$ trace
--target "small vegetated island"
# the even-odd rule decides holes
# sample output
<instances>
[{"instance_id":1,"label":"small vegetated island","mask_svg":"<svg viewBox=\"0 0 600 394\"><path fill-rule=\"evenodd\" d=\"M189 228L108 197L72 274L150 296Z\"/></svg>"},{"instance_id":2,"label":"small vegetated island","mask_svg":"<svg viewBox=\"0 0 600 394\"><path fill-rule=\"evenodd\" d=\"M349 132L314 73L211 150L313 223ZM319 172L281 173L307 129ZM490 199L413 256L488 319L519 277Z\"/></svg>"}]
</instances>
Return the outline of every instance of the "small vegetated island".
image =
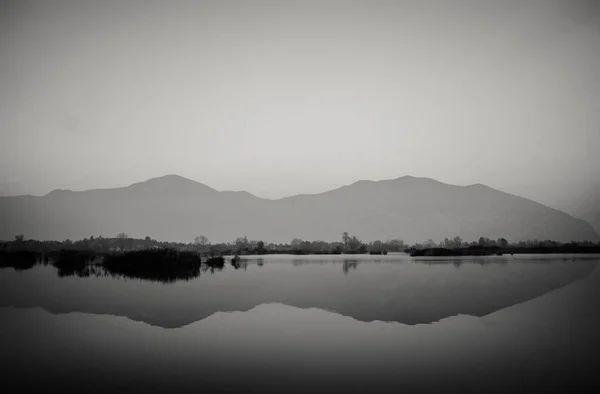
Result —
<instances>
[{"instance_id":1,"label":"small vegetated island","mask_svg":"<svg viewBox=\"0 0 600 394\"><path fill-rule=\"evenodd\" d=\"M125 277L164 282L192 279L207 271L213 272L222 270L225 265L225 256L232 256L230 263L235 268L239 268L240 256L249 255L285 254L303 255L314 254L360 254L383 255L390 253L405 253L415 257L424 256L482 256L512 254L583 253L600 253L600 243L586 242L561 243L553 241L522 241L512 244L503 238L492 240L482 237L475 241L467 242L458 237L437 242L431 240L407 246L401 239L365 242L344 232L339 242L307 241L296 238L289 243L270 244L241 237L230 243L210 243L205 236L197 236L192 243L162 242L146 237L142 239L131 238L122 232L113 238L91 237L76 241L47 241L29 240L18 234L13 241L0 241L0 268L11 267L17 270L30 269L37 264L54 265L59 276L106 276Z\"/></svg>"}]
</instances>

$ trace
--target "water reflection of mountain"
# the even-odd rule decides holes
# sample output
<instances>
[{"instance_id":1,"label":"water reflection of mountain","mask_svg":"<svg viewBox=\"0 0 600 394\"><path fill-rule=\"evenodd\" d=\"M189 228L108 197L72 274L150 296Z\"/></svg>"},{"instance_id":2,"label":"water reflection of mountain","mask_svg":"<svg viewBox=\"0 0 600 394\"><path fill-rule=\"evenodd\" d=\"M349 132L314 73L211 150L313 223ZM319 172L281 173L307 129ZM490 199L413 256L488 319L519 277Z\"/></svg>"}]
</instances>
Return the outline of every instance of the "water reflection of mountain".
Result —
<instances>
[{"instance_id":1,"label":"water reflection of mountain","mask_svg":"<svg viewBox=\"0 0 600 394\"><path fill-rule=\"evenodd\" d=\"M600 270L596 269L590 276L530 301L504 309L484 317L454 316L433 324L414 326L377 322L363 323L348 317L318 309L301 309L276 303L263 304L244 312L220 313L178 329L167 330L118 317L75 313L54 316L38 308L0 308L0 318L3 322L0 341L3 356L0 360L4 386L33 392L51 389L58 392L70 392L85 387L87 392L101 393L114 392L190 392L199 388L209 392L280 393L332 392L357 393L435 392L486 393L525 392L564 393L566 388L576 392L597 392L600 382L597 376L600 333ZM110 379L95 379L90 386L90 377L110 376ZM35 379L30 378L35 369Z\"/></svg>"},{"instance_id":2,"label":"water reflection of mountain","mask_svg":"<svg viewBox=\"0 0 600 394\"><path fill-rule=\"evenodd\" d=\"M39 306L53 313L81 312L124 316L151 324L168 328L179 327L205 318L219 311L245 311L262 304L275 302L302 308L316 308L333 311L363 321L379 320L409 324L430 323L451 316L460 314L483 316L506 307L527 301L589 275L599 260L564 260L559 258L535 264L531 261L502 261L479 259L480 261L463 260L425 262L408 260L398 261L291 261L266 260L243 262L236 269L229 264L215 275L201 275L196 279L167 285L139 280L116 280L110 277L74 277L58 278L51 267L38 266L27 271L0 270L0 306L34 307Z\"/></svg>"}]
</instances>

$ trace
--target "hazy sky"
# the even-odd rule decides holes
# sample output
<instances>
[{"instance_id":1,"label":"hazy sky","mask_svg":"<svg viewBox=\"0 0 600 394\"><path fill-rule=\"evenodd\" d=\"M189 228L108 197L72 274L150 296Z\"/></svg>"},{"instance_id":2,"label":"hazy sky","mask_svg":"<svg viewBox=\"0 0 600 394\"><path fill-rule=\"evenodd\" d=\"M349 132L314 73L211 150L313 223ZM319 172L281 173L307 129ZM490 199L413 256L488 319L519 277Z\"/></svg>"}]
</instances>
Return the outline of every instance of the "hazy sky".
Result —
<instances>
[{"instance_id":1,"label":"hazy sky","mask_svg":"<svg viewBox=\"0 0 600 394\"><path fill-rule=\"evenodd\" d=\"M80 189L123 186L153 177L174 173L200 181L220 190L243 189L263 197L278 197L304 192L319 192L362 179L378 180L407 175L430 177L453 184L483 183L509 191L556 193L575 190L600 174L600 1L513 1L271 1L26 1L0 2L0 194L44 194L55 188Z\"/></svg>"}]
</instances>

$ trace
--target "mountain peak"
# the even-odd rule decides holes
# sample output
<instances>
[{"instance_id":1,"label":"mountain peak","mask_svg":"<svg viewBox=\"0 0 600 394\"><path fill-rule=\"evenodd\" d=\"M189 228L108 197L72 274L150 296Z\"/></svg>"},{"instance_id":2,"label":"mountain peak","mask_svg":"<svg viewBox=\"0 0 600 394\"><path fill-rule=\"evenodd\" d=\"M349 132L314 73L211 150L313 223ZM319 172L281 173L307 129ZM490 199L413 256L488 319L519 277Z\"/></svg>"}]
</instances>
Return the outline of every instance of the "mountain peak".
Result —
<instances>
[{"instance_id":1,"label":"mountain peak","mask_svg":"<svg viewBox=\"0 0 600 394\"><path fill-rule=\"evenodd\" d=\"M431 182L442 183L432 178L424 177L418 177L407 175L393 179L393 180L398 181L422 181Z\"/></svg>"},{"instance_id":2,"label":"mountain peak","mask_svg":"<svg viewBox=\"0 0 600 394\"><path fill-rule=\"evenodd\" d=\"M166 182L191 182L198 183L188 178L175 174L167 174L167 175L151 178L145 181L138 183L145 183Z\"/></svg>"},{"instance_id":3,"label":"mountain peak","mask_svg":"<svg viewBox=\"0 0 600 394\"><path fill-rule=\"evenodd\" d=\"M396 180L401 180L405 179L408 180L412 179L416 179L416 177L408 175L404 175L404 176L397 177Z\"/></svg>"},{"instance_id":4,"label":"mountain peak","mask_svg":"<svg viewBox=\"0 0 600 394\"><path fill-rule=\"evenodd\" d=\"M72 193L72 190L64 189L55 189L45 195L48 196L52 196L63 195L68 193Z\"/></svg>"},{"instance_id":5,"label":"mountain peak","mask_svg":"<svg viewBox=\"0 0 600 394\"><path fill-rule=\"evenodd\" d=\"M588 223L529 200L513 196L482 185L459 186L444 184L433 179L408 176L380 181L360 181L325 193L295 196L278 201L250 198L246 192L219 192L203 184L175 174L169 174L125 187L77 192L53 191L53 198L44 199L42 204L36 199L18 197L14 199L0 199L0 239L10 239L22 231L32 238L49 239L79 238L93 234L115 234L123 230L136 237L150 236L159 239L191 239L201 230L212 240L220 242L233 239L240 234L273 242L286 242L295 237L314 240L337 240L342 232L347 231L365 240L401 238L410 243L431 239L438 240L457 235L469 241L480 237L505 238L514 241L537 238L562 241L581 240L598 240L599 236Z\"/></svg>"},{"instance_id":6,"label":"mountain peak","mask_svg":"<svg viewBox=\"0 0 600 394\"><path fill-rule=\"evenodd\" d=\"M367 180L359 180L350 185L367 185L375 183L377 181Z\"/></svg>"},{"instance_id":7,"label":"mountain peak","mask_svg":"<svg viewBox=\"0 0 600 394\"><path fill-rule=\"evenodd\" d=\"M169 174L159 177L152 178L142 182L135 183L129 186L128 188L148 190L171 190L177 192L183 189L187 190L192 189L214 192L218 192L216 190L206 185L176 174Z\"/></svg>"}]
</instances>

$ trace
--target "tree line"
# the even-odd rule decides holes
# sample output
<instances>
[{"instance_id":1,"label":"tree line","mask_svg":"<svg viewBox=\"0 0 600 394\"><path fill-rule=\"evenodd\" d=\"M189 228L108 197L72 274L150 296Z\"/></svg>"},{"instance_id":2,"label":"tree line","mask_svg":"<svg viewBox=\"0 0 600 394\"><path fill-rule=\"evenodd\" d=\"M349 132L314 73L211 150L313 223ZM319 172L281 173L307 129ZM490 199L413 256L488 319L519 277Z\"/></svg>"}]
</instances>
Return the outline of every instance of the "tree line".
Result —
<instances>
[{"instance_id":1,"label":"tree line","mask_svg":"<svg viewBox=\"0 0 600 394\"><path fill-rule=\"evenodd\" d=\"M421 243L407 244L402 239L379 240L364 242L356 236L343 231L339 241L330 242L324 241L311 241L295 238L288 243L267 243L261 240L252 240L243 235L230 242L212 243L207 237L202 235L196 236L192 242L176 242L158 241L147 236L142 239L131 238L125 233L120 233L113 237L90 237L75 241L68 240L60 241L41 241L28 239L22 234L17 235L14 241L0 241L0 250L27 250L39 252L47 252L65 250L73 250L103 252L134 250L158 248L169 248L185 251L193 251L204 254L214 255L283 254L384 254L388 252L407 252L438 248L448 249L481 248L523 249L534 250L542 248L546 249L572 247L600 247L600 243L586 242L575 242L565 243L549 240L534 240L511 242L504 238L492 239L485 237L481 237L477 240L465 241L460 237L447 238L437 242L430 239Z\"/></svg>"}]
</instances>

